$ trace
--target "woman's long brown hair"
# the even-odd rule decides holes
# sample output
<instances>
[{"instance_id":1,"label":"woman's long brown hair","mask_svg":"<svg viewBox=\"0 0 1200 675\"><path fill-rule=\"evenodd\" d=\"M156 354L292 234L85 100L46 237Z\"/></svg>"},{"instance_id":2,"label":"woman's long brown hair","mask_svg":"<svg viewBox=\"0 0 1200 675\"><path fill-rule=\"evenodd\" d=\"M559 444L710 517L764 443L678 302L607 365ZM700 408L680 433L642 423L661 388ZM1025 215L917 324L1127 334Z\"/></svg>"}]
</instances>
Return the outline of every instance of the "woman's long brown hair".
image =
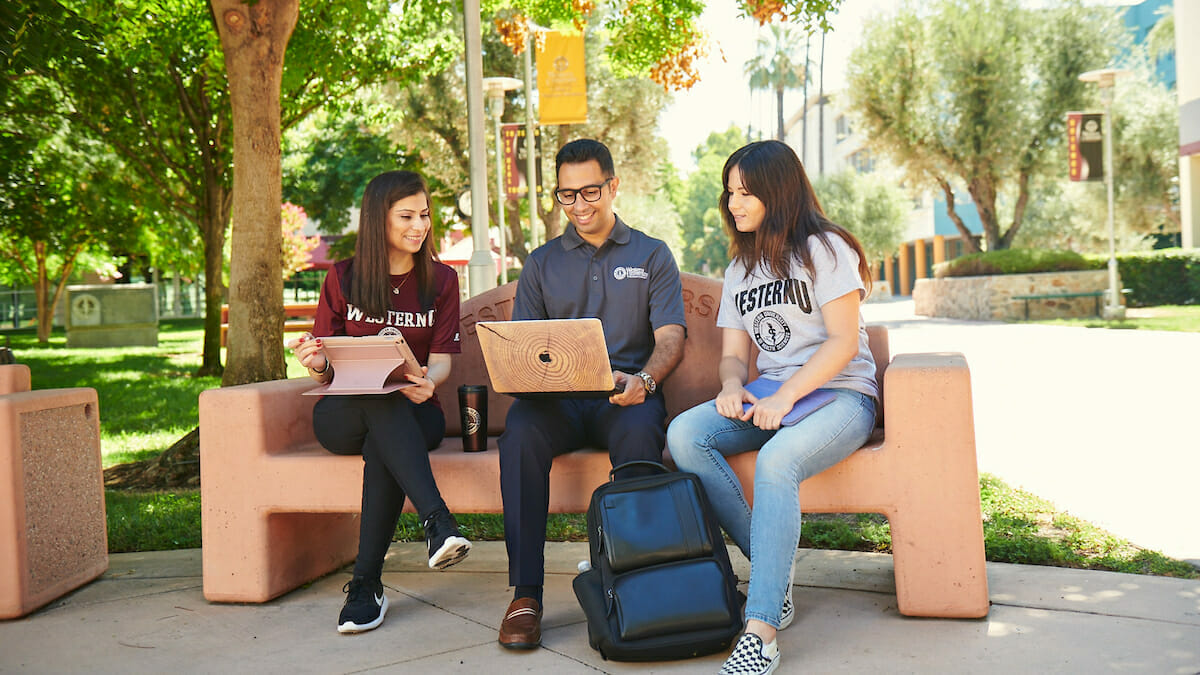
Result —
<instances>
[{"instance_id":1,"label":"woman's long brown hair","mask_svg":"<svg viewBox=\"0 0 1200 675\"><path fill-rule=\"evenodd\" d=\"M432 204L427 184L419 174L409 171L391 171L379 175L370 181L364 191L361 207L353 268L353 280L350 291L350 302L360 308L368 317L385 317L391 306L391 287L387 236L388 212L396 201L418 194L424 194L432 211ZM432 308L436 294L433 275L433 262L437 259L431 244L433 237L432 228L413 257L413 272L416 278L418 294L423 310Z\"/></svg>"},{"instance_id":2,"label":"woman's long brown hair","mask_svg":"<svg viewBox=\"0 0 1200 675\"><path fill-rule=\"evenodd\" d=\"M832 233L841 237L858 255L858 270L869 295L872 279L864 251L857 239L846 229L830 221L824 214L801 163L791 147L779 141L771 140L750 143L735 151L725 163L722 175L723 186L719 206L726 228L731 238L730 255L741 264L748 274L761 262L777 278L787 278L793 261L798 259L813 275L812 256L808 244L810 235ZM729 206L729 174L734 167L740 170L743 188L762 202L765 208L764 220L755 232L742 233L737 230ZM822 237L822 241L832 254L832 246Z\"/></svg>"}]
</instances>

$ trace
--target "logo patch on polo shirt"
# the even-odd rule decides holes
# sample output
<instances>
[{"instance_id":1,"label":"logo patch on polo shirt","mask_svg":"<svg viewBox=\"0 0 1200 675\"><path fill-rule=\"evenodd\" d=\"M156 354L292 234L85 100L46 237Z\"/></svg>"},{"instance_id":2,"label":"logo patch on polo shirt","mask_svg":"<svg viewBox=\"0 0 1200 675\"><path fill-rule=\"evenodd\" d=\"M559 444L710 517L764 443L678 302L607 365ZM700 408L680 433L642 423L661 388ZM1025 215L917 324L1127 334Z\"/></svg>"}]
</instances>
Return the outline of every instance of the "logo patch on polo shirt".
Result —
<instances>
[{"instance_id":1,"label":"logo patch on polo shirt","mask_svg":"<svg viewBox=\"0 0 1200 675\"><path fill-rule=\"evenodd\" d=\"M627 278L632 279L647 279L648 275L644 268L638 267L616 267L613 271L614 279L619 281Z\"/></svg>"}]
</instances>

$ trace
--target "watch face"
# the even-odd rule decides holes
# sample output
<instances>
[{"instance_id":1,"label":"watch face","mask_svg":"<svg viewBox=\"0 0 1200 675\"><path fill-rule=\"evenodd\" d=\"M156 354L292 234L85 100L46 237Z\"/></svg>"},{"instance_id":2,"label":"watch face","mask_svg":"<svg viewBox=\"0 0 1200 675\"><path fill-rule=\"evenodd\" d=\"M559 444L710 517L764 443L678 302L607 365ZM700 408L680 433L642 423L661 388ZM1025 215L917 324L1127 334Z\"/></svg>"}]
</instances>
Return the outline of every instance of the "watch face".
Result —
<instances>
[{"instance_id":1,"label":"watch face","mask_svg":"<svg viewBox=\"0 0 1200 675\"><path fill-rule=\"evenodd\" d=\"M648 373L642 372L637 375L643 380L647 393L652 394L656 392L656 383L652 377Z\"/></svg>"}]
</instances>

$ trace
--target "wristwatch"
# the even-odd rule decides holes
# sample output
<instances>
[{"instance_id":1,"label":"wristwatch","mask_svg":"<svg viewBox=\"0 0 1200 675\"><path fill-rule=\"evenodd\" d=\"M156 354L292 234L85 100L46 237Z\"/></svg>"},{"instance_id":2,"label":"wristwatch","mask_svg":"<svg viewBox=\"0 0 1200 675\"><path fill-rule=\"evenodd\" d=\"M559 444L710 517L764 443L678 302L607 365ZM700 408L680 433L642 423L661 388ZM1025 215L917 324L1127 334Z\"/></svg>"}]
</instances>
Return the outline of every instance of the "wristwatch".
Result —
<instances>
[{"instance_id":1,"label":"wristwatch","mask_svg":"<svg viewBox=\"0 0 1200 675\"><path fill-rule=\"evenodd\" d=\"M657 389L657 384L653 377L648 373L644 371L639 371L635 375L643 380L645 389L647 395L654 395Z\"/></svg>"}]
</instances>

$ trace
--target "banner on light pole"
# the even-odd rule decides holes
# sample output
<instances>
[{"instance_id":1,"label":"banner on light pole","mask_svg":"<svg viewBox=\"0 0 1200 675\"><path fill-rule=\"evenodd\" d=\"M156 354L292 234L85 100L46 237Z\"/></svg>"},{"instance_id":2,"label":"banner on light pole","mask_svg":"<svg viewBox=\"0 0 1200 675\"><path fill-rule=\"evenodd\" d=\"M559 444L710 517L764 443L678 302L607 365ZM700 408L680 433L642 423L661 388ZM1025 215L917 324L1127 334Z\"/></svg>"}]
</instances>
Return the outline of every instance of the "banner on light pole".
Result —
<instances>
[{"instance_id":1,"label":"banner on light pole","mask_svg":"<svg viewBox=\"0 0 1200 675\"><path fill-rule=\"evenodd\" d=\"M583 33L563 33L556 31L546 31L540 48L536 51L536 58L539 116L539 123L543 125L580 124L588 121L584 47Z\"/></svg>"},{"instance_id":2,"label":"banner on light pole","mask_svg":"<svg viewBox=\"0 0 1200 675\"><path fill-rule=\"evenodd\" d=\"M1103 113L1092 113L1072 112L1067 114L1069 177L1071 181L1104 181L1103 149L1104 137Z\"/></svg>"},{"instance_id":3,"label":"banner on light pole","mask_svg":"<svg viewBox=\"0 0 1200 675\"><path fill-rule=\"evenodd\" d=\"M526 150L525 140L527 127L523 124L514 123L501 125L504 151L505 183L506 199L515 200L526 197L528 188ZM536 191L540 196L542 181L540 161L535 163L537 171ZM540 144L541 138L540 129L535 129L535 155L540 156Z\"/></svg>"}]
</instances>

